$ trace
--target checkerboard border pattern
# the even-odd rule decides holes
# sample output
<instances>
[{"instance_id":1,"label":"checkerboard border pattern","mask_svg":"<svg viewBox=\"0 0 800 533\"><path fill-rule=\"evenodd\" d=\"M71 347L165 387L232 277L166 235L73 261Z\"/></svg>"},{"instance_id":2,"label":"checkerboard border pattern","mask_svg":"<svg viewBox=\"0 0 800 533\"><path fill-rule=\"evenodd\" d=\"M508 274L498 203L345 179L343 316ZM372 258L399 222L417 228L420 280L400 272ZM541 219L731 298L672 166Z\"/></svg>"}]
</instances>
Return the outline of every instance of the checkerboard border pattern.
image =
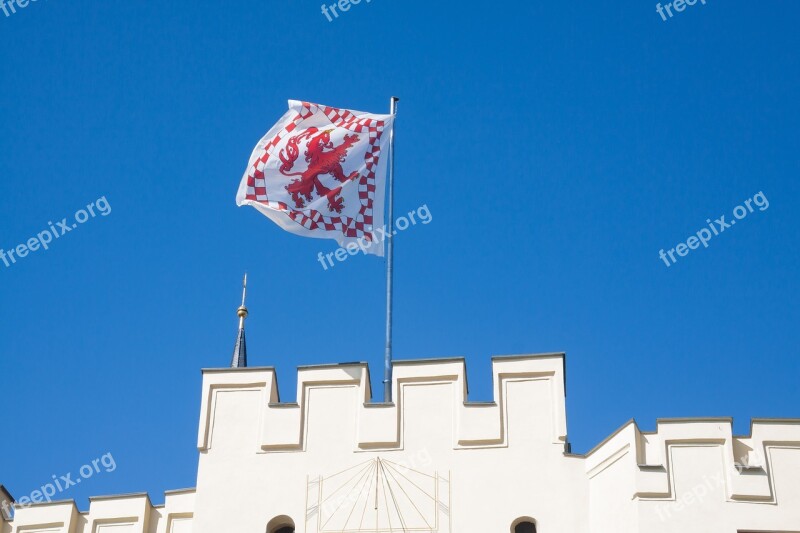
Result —
<instances>
[{"instance_id":1,"label":"checkerboard border pattern","mask_svg":"<svg viewBox=\"0 0 800 533\"><path fill-rule=\"evenodd\" d=\"M367 118L359 118L351 112L346 110L302 101L302 108L276 136L267 142L248 170L246 199L263 204L271 209L285 213L292 220L307 229L341 233L347 237L358 238L363 237L369 241L374 241L373 220L373 207L376 188L376 171L380 155L380 140L385 128L385 121ZM271 153L279 142L298 128L305 120L320 112L324 113L333 126L345 128L356 133L368 133L370 146L365 154L366 174L359 177L358 186L360 208L356 218L326 215L314 209L310 209L306 212L297 210L283 202L269 200L264 173L267 161L275 156Z\"/></svg>"}]
</instances>

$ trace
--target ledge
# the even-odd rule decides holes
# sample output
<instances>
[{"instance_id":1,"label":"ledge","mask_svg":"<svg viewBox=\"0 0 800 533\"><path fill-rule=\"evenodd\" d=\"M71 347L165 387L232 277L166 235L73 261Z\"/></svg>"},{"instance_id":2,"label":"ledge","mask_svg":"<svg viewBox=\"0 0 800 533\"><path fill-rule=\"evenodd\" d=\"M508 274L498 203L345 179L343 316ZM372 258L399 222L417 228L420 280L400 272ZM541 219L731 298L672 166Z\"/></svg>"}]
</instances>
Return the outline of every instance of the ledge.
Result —
<instances>
[{"instance_id":1,"label":"ledge","mask_svg":"<svg viewBox=\"0 0 800 533\"><path fill-rule=\"evenodd\" d=\"M41 502L31 502L27 504L23 504L15 503L13 505L14 509L23 509L35 507L43 507L63 505L67 504L76 505L74 499L66 499L62 500L53 500L49 502L45 501Z\"/></svg>"},{"instance_id":2,"label":"ledge","mask_svg":"<svg viewBox=\"0 0 800 533\"><path fill-rule=\"evenodd\" d=\"M192 488L175 489L163 491L165 495L172 495L188 493L194 492L196 491L196 487L190 487Z\"/></svg>"},{"instance_id":3,"label":"ledge","mask_svg":"<svg viewBox=\"0 0 800 533\"><path fill-rule=\"evenodd\" d=\"M265 366L261 367L248 367L226 368L205 368L201 369L201 374L213 373L244 372L271 371L275 371L275 368L272 366Z\"/></svg>"},{"instance_id":4,"label":"ledge","mask_svg":"<svg viewBox=\"0 0 800 533\"><path fill-rule=\"evenodd\" d=\"M141 498L143 497L149 499L149 494L146 492L138 492L134 493L129 493L112 495L98 496L94 496L88 498L90 502L96 501L100 501L116 499L128 499Z\"/></svg>"}]
</instances>

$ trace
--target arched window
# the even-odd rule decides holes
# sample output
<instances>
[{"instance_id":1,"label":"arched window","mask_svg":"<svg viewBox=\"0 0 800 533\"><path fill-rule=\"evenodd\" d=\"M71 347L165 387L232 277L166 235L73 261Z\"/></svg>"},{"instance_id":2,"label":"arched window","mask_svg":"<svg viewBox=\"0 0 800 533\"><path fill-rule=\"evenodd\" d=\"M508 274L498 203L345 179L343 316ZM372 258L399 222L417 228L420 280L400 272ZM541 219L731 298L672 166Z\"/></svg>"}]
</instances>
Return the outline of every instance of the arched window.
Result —
<instances>
[{"instance_id":1,"label":"arched window","mask_svg":"<svg viewBox=\"0 0 800 533\"><path fill-rule=\"evenodd\" d=\"M267 528L267 533L295 533L295 525L292 519L287 516L283 515L274 518L268 523Z\"/></svg>"},{"instance_id":2,"label":"arched window","mask_svg":"<svg viewBox=\"0 0 800 533\"><path fill-rule=\"evenodd\" d=\"M537 533L535 522L532 518L527 517L523 518L519 518L512 523L511 533Z\"/></svg>"}]
</instances>

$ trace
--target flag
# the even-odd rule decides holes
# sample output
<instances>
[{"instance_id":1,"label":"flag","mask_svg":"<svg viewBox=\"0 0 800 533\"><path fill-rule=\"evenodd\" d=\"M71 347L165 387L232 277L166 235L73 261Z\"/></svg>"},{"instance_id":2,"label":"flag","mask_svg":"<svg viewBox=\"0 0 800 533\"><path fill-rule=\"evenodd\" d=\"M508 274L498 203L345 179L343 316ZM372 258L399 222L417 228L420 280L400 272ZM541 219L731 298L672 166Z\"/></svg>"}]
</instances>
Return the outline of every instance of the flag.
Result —
<instances>
[{"instance_id":1,"label":"flag","mask_svg":"<svg viewBox=\"0 0 800 533\"><path fill-rule=\"evenodd\" d=\"M368 253L384 256L383 233L385 184L390 136L394 115L380 115L342 109L290 99L288 111L257 144L251 156L237 193L237 206L250 205L287 231L307 237L335 239L342 247L354 242Z\"/></svg>"}]
</instances>

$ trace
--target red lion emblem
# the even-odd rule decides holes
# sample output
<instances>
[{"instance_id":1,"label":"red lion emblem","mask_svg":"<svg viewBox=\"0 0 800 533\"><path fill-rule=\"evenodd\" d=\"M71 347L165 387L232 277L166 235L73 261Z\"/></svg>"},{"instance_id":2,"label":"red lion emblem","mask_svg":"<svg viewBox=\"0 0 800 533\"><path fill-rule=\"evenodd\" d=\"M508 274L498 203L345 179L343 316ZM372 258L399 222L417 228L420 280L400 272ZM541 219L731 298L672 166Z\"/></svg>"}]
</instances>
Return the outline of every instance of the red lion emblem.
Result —
<instances>
[{"instance_id":1,"label":"red lion emblem","mask_svg":"<svg viewBox=\"0 0 800 533\"><path fill-rule=\"evenodd\" d=\"M359 139L358 135L344 135L344 141L338 146L334 146L330 139L330 133L335 130L330 129L319 132L318 128L312 127L304 132L290 138L285 149L280 151L279 156L282 164L279 170L284 176L300 176L284 188L289 192L296 207L301 208L305 206L306 201L311 201L315 190L319 198L325 196L328 201L328 209L340 214L344 206L344 200L339 196L342 187L338 186L331 189L324 186L319 179L321 175L330 174L340 183L359 178L359 173L355 171L348 176L344 174L341 163L345 161L347 152ZM306 149L304 153L308 168L303 172L289 173L299 155L299 143L305 140Z\"/></svg>"}]
</instances>

